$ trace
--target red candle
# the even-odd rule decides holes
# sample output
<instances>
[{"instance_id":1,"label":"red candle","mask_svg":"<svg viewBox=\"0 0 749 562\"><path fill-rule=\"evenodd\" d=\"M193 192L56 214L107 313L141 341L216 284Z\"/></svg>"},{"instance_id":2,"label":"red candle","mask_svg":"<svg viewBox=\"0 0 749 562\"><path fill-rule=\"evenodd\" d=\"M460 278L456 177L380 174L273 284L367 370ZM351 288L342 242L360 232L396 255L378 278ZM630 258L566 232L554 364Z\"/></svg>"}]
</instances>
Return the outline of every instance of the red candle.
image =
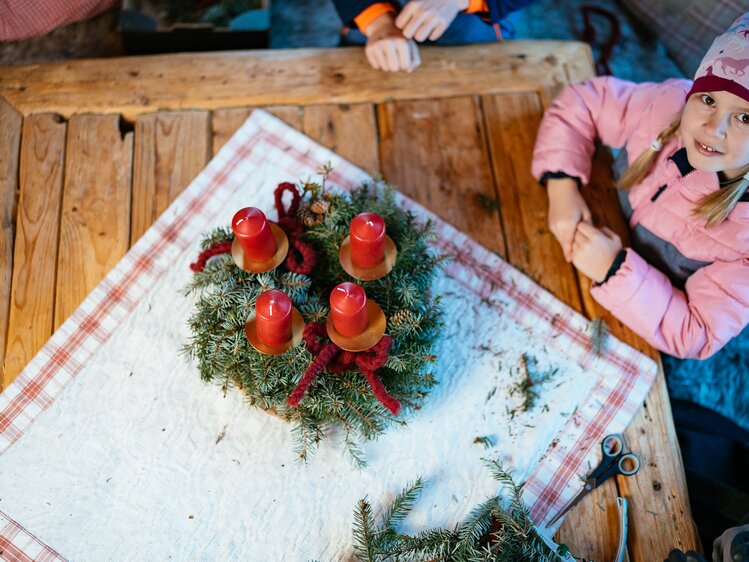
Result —
<instances>
[{"instance_id":1,"label":"red candle","mask_svg":"<svg viewBox=\"0 0 749 562\"><path fill-rule=\"evenodd\" d=\"M257 298L255 312L257 337L264 343L269 346L281 345L291 339L292 331L292 306L290 298L280 290L270 290L263 293Z\"/></svg>"},{"instance_id":2,"label":"red candle","mask_svg":"<svg viewBox=\"0 0 749 562\"><path fill-rule=\"evenodd\" d=\"M367 306L367 298L364 290L360 285L350 282L345 282L335 286L330 295L330 302L333 325L338 333L346 337L354 337L365 331L368 325Z\"/></svg>"},{"instance_id":3,"label":"red candle","mask_svg":"<svg viewBox=\"0 0 749 562\"><path fill-rule=\"evenodd\" d=\"M385 224L382 218L375 213L365 212L355 216L350 225L350 244L351 258L354 264L363 268L371 268L381 263L384 259L385 231Z\"/></svg>"},{"instance_id":4,"label":"red candle","mask_svg":"<svg viewBox=\"0 0 749 562\"><path fill-rule=\"evenodd\" d=\"M277 246L268 222L263 212L255 207L248 207L238 210L232 219L232 228L236 238L242 247L247 258L253 262L263 262L271 259L277 250Z\"/></svg>"}]
</instances>

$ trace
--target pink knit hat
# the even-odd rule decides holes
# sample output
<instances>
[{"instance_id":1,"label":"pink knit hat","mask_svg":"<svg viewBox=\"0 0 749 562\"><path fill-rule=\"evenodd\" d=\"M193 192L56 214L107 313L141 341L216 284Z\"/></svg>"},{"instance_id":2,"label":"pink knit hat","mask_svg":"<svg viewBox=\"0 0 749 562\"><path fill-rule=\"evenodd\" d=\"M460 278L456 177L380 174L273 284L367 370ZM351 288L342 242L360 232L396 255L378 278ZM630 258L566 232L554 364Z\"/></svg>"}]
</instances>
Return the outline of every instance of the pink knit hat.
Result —
<instances>
[{"instance_id":1,"label":"pink knit hat","mask_svg":"<svg viewBox=\"0 0 749 562\"><path fill-rule=\"evenodd\" d=\"M727 31L715 39L696 72L694 82L686 97L698 92L727 91L749 102L749 12L737 18Z\"/></svg>"}]
</instances>

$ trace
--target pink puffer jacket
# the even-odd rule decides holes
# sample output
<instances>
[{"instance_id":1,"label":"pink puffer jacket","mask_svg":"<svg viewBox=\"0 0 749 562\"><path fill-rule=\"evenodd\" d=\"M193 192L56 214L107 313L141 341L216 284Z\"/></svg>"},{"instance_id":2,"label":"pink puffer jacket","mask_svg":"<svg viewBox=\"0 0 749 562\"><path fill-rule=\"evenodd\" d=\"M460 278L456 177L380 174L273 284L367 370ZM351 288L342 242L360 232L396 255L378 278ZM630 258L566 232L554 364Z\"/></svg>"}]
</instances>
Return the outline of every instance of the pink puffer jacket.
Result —
<instances>
[{"instance_id":1,"label":"pink puffer jacket","mask_svg":"<svg viewBox=\"0 0 749 562\"><path fill-rule=\"evenodd\" d=\"M598 302L657 349L678 357L705 358L713 354L742 330L749 320L749 203L740 201L723 224L706 230L704 220L691 216L696 202L703 196L719 189L718 174L693 170L683 175L671 157L684 146L681 137L677 136L665 144L648 176L628 193L632 210L629 227L640 226L677 249L687 259L707 263L688 276L683 290L674 287L668 277L629 248L624 262L615 275L601 285L593 285L591 293ZM531 172L539 179L545 172L561 171L588 184L595 138L614 148L626 147L630 161L637 157L680 112L692 82L684 80L670 80L660 84L647 83L638 85L610 77L602 77L568 87L545 113L538 133Z\"/></svg>"}]
</instances>

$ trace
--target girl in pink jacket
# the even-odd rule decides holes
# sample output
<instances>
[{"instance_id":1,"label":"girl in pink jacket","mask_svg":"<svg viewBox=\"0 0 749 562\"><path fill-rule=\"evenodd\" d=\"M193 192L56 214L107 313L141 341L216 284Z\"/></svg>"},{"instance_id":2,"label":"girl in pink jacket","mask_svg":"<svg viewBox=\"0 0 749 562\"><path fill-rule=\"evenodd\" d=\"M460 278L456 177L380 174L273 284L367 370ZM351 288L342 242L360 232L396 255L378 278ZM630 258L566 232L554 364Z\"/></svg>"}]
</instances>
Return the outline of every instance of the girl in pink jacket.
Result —
<instances>
[{"instance_id":1,"label":"girl in pink jacket","mask_svg":"<svg viewBox=\"0 0 749 562\"><path fill-rule=\"evenodd\" d=\"M697 70L694 82L672 79L660 84L635 84L606 76L568 87L544 114L534 151L532 173L548 187L550 229L560 243L566 259L593 281L592 297L657 349L678 357L705 358L715 353L749 323L749 90L749 12L737 19L728 31L716 39ZM618 159L628 167L618 181L620 202L632 232L632 248L623 248L620 240L609 228L596 228L578 188L588 183L595 138L609 146L622 149Z\"/></svg>"}]
</instances>

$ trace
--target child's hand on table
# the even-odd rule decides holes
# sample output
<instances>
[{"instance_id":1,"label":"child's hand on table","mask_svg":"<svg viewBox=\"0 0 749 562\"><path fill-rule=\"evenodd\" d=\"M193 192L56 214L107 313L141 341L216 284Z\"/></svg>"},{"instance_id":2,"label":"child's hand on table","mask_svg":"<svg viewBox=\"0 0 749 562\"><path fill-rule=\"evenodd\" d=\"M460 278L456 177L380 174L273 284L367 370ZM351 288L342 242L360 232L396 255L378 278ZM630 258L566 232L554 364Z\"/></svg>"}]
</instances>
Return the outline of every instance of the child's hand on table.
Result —
<instances>
[{"instance_id":1,"label":"child's hand on table","mask_svg":"<svg viewBox=\"0 0 749 562\"><path fill-rule=\"evenodd\" d=\"M586 222L580 222L577 226L572 245L572 262L576 268L589 278L598 283L603 282L617 255L623 246L620 237L606 227L599 229Z\"/></svg>"},{"instance_id":2,"label":"child's hand on table","mask_svg":"<svg viewBox=\"0 0 749 562\"><path fill-rule=\"evenodd\" d=\"M470 6L468 0L410 0L404 7L395 21L395 25L402 30L403 35L407 38L422 42L428 39L434 41L440 38L451 24L459 12L465 10Z\"/></svg>"},{"instance_id":3,"label":"child's hand on table","mask_svg":"<svg viewBox=\"0 0 749 562\"><path fill-rule=\"evenodd\" d=\"M393 72L401 71L412 72L421 62L416 43L412 40L405 37L399 28L395 24L395 18L393 14L388 12L375 19L366 29L367 39L365 50L365 54L371 66L376 69Z\"/></svg>"},{"instance_id":4,"label":"child's hand on table","mask_svg":"<svg viewBox=\"0 0 749 562\"><path fill-rule=\"evenodd\" d=\"M572 261L572 243L578 223L583 222L590 224L592 220L591 213L581 194L574 179L568 178L552 178L547 181L547 190L549 201L548 222L550 230L560 244L567 262Z\"/></svg>"}]
</instances>

